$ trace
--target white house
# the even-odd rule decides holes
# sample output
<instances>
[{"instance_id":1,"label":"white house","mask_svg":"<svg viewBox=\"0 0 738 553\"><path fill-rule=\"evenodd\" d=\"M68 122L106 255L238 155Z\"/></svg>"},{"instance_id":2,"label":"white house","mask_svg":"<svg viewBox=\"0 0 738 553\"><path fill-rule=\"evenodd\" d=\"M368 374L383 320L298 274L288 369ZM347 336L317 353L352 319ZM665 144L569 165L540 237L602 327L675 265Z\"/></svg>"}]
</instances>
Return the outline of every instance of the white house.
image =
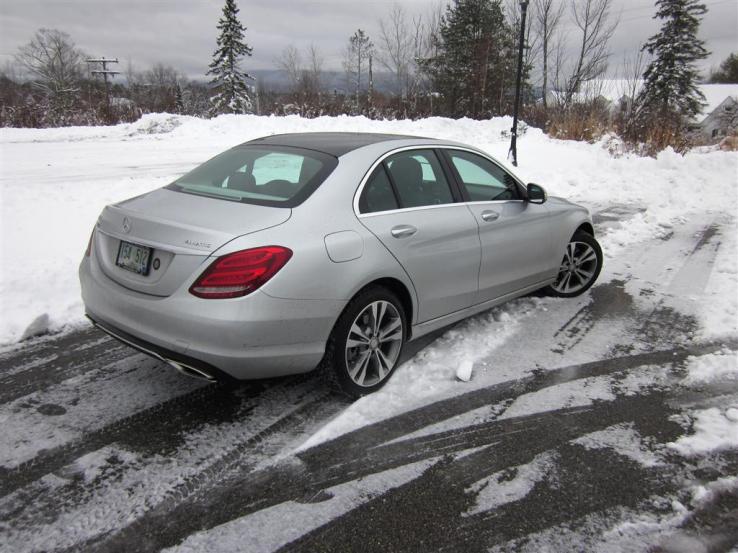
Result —
<instances>
[{"instance_id":1,"label":"white house","mask_svg":"<svg viewBox=\"0 0 738 553\"><path fill-rule=\"evenodd\" d=\"M707 105L703 110L701 116L694 127L707 140L717 140L725 136L738 132L738 84L703 84L700 88L706 99Z\"/></svg>"}]
</instances>

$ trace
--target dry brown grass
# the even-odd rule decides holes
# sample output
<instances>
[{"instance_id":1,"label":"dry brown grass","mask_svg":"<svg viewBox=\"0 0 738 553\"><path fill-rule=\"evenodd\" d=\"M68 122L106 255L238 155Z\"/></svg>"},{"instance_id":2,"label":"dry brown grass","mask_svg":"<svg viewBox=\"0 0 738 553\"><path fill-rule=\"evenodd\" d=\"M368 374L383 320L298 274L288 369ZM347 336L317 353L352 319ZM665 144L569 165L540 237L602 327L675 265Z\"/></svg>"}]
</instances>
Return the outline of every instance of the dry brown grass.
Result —
<instances>
[{"instance_id":1,"label":"dry brown grass","mask_svg":"<svg viewBox=\"0 0 738 553\"><path fill-rule=\"evenodd\" d=\"M738 151L738 135L732 135L731 136L727 136L721 140L719 144L719 148L724 151Z\"/></svg>"},{"instance_id":2,"label":"dry brown grass","mask_svg":"<svg viewBox=\"0 0 738 553\"><path fill-rule=\"evenodd\" d=\"M550 136L563 139L593 142L598 140L604 135L612 130L609 114L606 110L594 103L574 106L566 110L557 108L550 113L547 131Z\"/></svg>"}]
</instances>

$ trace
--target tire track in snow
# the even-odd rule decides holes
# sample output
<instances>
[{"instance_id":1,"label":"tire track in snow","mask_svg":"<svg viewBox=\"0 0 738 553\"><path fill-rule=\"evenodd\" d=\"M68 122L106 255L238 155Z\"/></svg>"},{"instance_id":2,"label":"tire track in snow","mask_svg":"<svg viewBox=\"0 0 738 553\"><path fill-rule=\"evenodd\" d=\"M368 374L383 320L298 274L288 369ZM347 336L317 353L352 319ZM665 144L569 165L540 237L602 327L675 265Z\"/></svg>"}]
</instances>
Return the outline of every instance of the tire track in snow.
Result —
<instances>
[{"instance_id":1,"label":"tire track in snow","mask_svg":"<svg viewBox=\"0 0 738 553\"><path fill-rule=\"evenodd\" d=\"M607 283L597 284L591 289L589 301L558 329L553 336L557 343L550 350L562 355L579 345L601 322L624 319L639 321L636 325L629 324L624 330L648 350L668 346L676 339L695 330L696 322L693 318L679 315L674 309L665 306L663 298L654 298L655 304L646 317L634 317L636 310L633 299L625 290L626 283L639 277L630 270ZM675 269L673 258L664 257L670 255L675 234L671 235L668 240L651 242L643 249L641 244L640 257L649 261L660 260L661 268L656 273L670 282L665 295L698 294L703 291L709 277L709 271L717 256L719 245L707 247L719 233L720 225L715 220L692 235L693 246L682 254ZM615 346L614 353L621 354L634 351L633 342ZM653 289L644 287L640 290L642 300L654 295ZM689 229L681 229L679 235L689 233Z\"/></svg>"},{"instance_id":2,"label":"tire track in snow","mask_svg":"<svg viewBox=\"0 0 738 553\"><path fill-rule=\"evenodd\" d=\"M627 356L540 372L530 377L485 388L434 403L360 429L298 454L299 465L284 463L210 489L196 501L185 501L171 510L151 512L110 537L84 544L86 550L121 551L132 546L144 550L155 550L176 544L193 532L211 528L237 518L283 502L319 494L324 489L368 475L438 455L505 441L512 447L547 442L550 413L497 421L464 433L454 431L446 435L425 436L403 443L383 444L424 427L483 406L573 380L606 375L650 365L666 364L683 361L689 356L713 352L725 347L738 347L738 339L731 342L712 343ZM634 410L647 411L649 400L635 396L613 403L603 403L590 408L558 411L561 430L572 429L571 437L617 423L632 420ZM574 425L573 415L581 416L582 426ZM418 445L428 442L425 448Z\"/></svg>"},{"instance_id":3,"label":"tire track in snow","mask_svg":"<svg viewBox=\"0 0 738 553\"><path fill-rule=\"evenodd\" d=\"M59 547L74 537L81 540L109 532L121 524L152 508L168 510L232 472L247 473L259 459L268 460L273 453L285 446L285 443L298 438L294 435L314 431L316 426L343 406L344 402L326 390L317 389L305 382L295 384L291 393L285 394L281 386L271 387L261 395L246 399L239 415L244 419L242 427L223 432L205 428L201 434L200 441L204 440L212 450L203 456L202 465L192 466L192 462L176 462L181 452L173 452L172 475L168 474L164 482L156 482L157 491L150 496L136 490L139 486L130 487L125 503L119 503L122 489L136 482L136 475L126 478L125 470L145 471L149 457L137 457L134 467L118 466L100 479L96 477L93 490L78 478L73 478L66 484L43 496L44 485L40 482L21 491L19 497L9 498L1 504L2 525L9 529L7 538L21 550L23 544L32 543L43 548L54 542ZM109 505L104 499L112 495L105 491L112 487L118 488ZM59 535L60 528L65 528L71 519L75 521L74 527ZM259 407L271 402L269 413L259 412ZM243 411L257 415L251 424ZM28 499L40 499L28 506Z\"/></svg>"},{"instance_id":4,"label":"tire track in snow","mask_svg":"<svg viewBox=\"0 0 738 553\"><path fill-rule=\"evenodd\" d=\"M259 383L234 391L228 386L214 384L204 386L117 420L96 430L84 434L78 439L49 450L44 450L33 458L11 469L0 468L0 498L48 474L58 470L84 455L116 442L127 444L144 453L173 451L185 434L199 427L221 421L247 417L250 409L269 398L268 390L276 389L277 400L288 406L303 394L312 392L320 386L312 377L294 377L289 379Z\"/></svg>"},{"instance_id":5,"label":"tire track in snow","mask_svg":"<svg viewBox=\"0 0 738 553\"><path fill-rule=\"evenodd\" d=\"M115 362L137 355L134 350L108 337L96 329L87 329L70 333L60 337L43 340L24 348L10 351L0 355L0 405L32 393L47 389L63 381L93 370L104 369Z\"/></svg>"},{"instance_id":6,"label":"tire track in snow","mask_svg":"<svg viewBox=\"0 0 738 553\"><path fill-rule=\"evenodd\" d=\"M676 486L673 475L663 467L645 468L633 461L600 449L588 449L568 443L581 435L619 423L636 419L662 423L675 438L682 429L667 419L674 411L665 405L662 393L624 398L616 403L605 403L584 409L564 409L471 427L472 435L462 436L449 432L405 446L409 450L424 450L424 443L440 453L461 446L488 446L459 459L437 464L418 478L375 498L278 551L282 552L319 551L332 552L367 551L450 551L486 552L490 546L517 538L609 508L636 506L644 497L668 493ZM475 505L478 494L470 489L474 483L505 469L530 463L537 456L550 451L557 460L550 476L543 476L523 498L477 514L468 515ZM410 519L408 524L392 524L402 516ZM375 528L382 528L381 536L376 535Z\"/></svg>"}]
</instances>

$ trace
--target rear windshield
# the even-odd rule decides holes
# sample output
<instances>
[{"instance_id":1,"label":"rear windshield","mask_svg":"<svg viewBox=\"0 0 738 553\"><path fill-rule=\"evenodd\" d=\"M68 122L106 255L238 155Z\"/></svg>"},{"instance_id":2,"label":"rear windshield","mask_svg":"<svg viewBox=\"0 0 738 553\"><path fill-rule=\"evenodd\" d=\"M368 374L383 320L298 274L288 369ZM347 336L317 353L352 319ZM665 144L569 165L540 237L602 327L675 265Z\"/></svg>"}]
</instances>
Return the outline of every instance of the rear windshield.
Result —
<instances>
[{"instance_id":1,"label":"rear windshield","mask_svg":"<svg viewBox=\"0 0 738 553\"><path fill-rule=\"evenodd\" d=\"M279 146L244 146L229 150L209 160L173 182L167 188L183 192L254 204L279 207L293 207L303 202L331 173L337 164L335 157L315 151L298 148Z\"/></svg>"}]
</instances>

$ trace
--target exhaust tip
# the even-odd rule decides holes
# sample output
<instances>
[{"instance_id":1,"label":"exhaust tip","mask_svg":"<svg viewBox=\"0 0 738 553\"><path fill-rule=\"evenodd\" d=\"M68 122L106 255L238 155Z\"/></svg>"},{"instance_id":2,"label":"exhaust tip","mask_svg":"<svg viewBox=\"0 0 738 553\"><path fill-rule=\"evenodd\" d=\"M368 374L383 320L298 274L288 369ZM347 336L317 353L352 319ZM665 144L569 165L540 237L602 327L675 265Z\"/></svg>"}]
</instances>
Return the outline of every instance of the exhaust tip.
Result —
<instances>
[{"instance_id":1,"label":"exhaust tip","mask_svg":"<svg viewBox=\"0 0 738 553\"><path fill-rule=\"evenodd\" d=\"M179 372L187 376L211 382L215 382L216 378L212 375L201 369L197 368L174 361L170 359L166 359L165 361Z\"/></svg>"}]
</instances>

